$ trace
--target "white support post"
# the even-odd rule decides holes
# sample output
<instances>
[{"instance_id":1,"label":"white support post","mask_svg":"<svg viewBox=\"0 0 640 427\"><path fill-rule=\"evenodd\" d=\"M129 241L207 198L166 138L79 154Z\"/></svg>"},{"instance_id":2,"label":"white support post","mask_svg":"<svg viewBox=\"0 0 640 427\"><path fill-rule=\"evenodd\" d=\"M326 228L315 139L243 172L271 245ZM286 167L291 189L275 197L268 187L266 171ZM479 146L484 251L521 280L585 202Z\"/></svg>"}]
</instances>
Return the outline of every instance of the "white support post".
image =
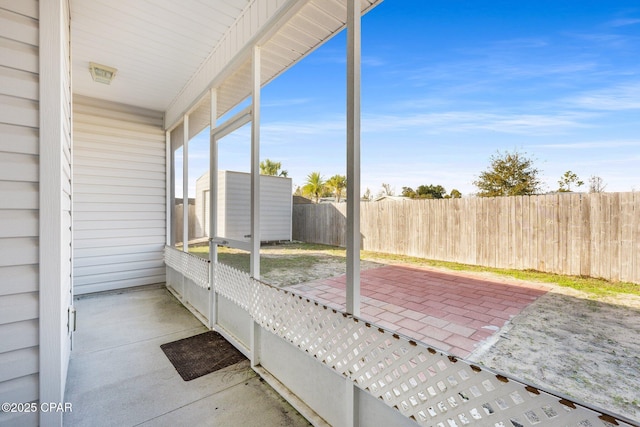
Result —
<instances>
[{"instance_id":1,"label":"white support post","mask_svg":"<svg viewBox=\"0 0 640 427\"><path fill-rule=\"evenodd\" d=\"M166 204L166 246L172 246L172 235L173 231L172 216L173 207L172 198L172 191L173 181L172 176L173 162L171 138L171 132L166 130L165 137L165 143L166 147L165 154L165 170Z\"/></svg>"},{"instance_id":2,"label":"white support post","mask_svg":"<svg viewBox=\"0 0 640 427\"><path fill-rule=\"evenodd\" d=\"M209 179L209 218L204 219L209 221L209 242L210 278L210 305L209 326L211 330L216 326L218 318L217 316L218 310L218 296L215 290L216 281L215 270L218 261L217 250L217 244L213 243L213 238L217 236L218 182L218 145L214 133L216 128L217 114L217 90L213 87L210 91L210 157L209 170L210 174Z\"/></svg>"},{"instance_id":3,"label":"white support post","mask_svg":"<svg viewBox=\"0 0 640 427\"><path fill-rule=\"evenodd\" d=\"M261 84L260 69L261 65L260 48L256 45L253 50L252 61L252 115L251 138L251 238L252 248L251 252L250 273L251 277L260 280L260 177L259 172L260 134L260 88Z\"/></svg>"},{"instance_id":4,"label":"white support post","mask_svg":"<svg viewBox=\"0 0 640 427\"><path fill-rule=\"evenodd\" d=\"M62 1L39 2L39 102L40 159L39 170L39 246L37 250L39 255L39 304L37 338L39 357L38 361L39 377L35 385L37 392L28 395L42 403L64 403L66 378L71 342L67 315L69 306L73 301L68 302L67 276L65 270L71 271L71 262L63 256L62 247L67 244L64 234L64 181L63 167L64 157L63 144L67 136L63 124L69 118L65 116L65 92L63 84L65 80L64 45L69 40L64 36L65 8ZM63 426L62 412L50 411L40 411L31 422L47 426ZM10 393L3 392L3 396L11 397Z\"/></svg>"},{"instance_id":5,"label":"white support post","mask_svg":"<svg viewBox=\"0 0 640 427\"><path fill-rule=\"evenodd\" d=\"M345 393L346 417L346 421L345 426L351 426L356 427L360 425L359 416L359 394L360 390L351 380L347 379L345 381L346 388Z\"/></svg>"},{"instance_id":6,"label":"white support post","mask_svg":"<svg viewBox=\"0 0 640 427\"><path fill-rule=\"evenodd\" d=\"M260 191L259 158L260 132L260 101L261 75L260 70L261 66L260 47L254 46L252 54L252 110L251 145L251 244L250 267L250 275L258 281L260 277ZM261 326L252 319L251 322L251 366L254 367L260 365L260 353L259 355Z\"/></svg>"},{"instance_id":7,"label":"white support post","mask_svg":"<svg viewBox=\"0 0 640 427\"><path fill-rule=\"evenodd\" d=\"M189 229L189 211L188 188L188 153L189 131L189 116L185 114L183 121L183 251L188 253Z\"/></svg>"},{"instance_id":8,"label":"white support post","mask_svg":"<svg viewBox=\"0 0 640 427\"><path fill-rule=\"evenodd\" d=\"M347 256L346 301L346 312L356 316L360 316L360 100L361 66L361 17L360 0L347 0L347 7L347 172L347 234L346 238ZM359 426L359 408L358 389L354 383L348 381L346 385L346 415L345 426Z\"/></svg>"},{"instance_id":9,"label":"white support post","mask_svg":"<svg viewBox=\"0 0 640 427\"><path fill-rule=\"evenodd\" d=\"M347 260L346 307L346 312L359 317L360 311L360 87L361 73L360 69L361 57L361 13L359 0L348 0L347 13L347 234L346 238Z\"/></svg>"}]
</instances>

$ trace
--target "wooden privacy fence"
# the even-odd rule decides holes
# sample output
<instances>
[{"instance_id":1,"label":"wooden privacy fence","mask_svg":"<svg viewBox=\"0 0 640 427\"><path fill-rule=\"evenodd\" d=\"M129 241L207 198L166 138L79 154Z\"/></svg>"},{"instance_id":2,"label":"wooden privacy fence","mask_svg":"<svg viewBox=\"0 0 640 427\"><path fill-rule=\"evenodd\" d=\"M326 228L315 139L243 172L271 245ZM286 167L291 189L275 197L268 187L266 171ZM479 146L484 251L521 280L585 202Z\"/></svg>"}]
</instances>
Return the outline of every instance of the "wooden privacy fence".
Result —
<instances>
[{"instance_id":1,"label":"wooden privacy fence","mask_svg":"<svg viewBox=\"0 0 640 427\"><path fill-rule=\"evenodd\" d=\"M183 204L181 203L175 205L174 210L174 228L173 226L174 234L174 238L176 243L182 243L183 239L183 229L184 217ZM196 236L196 224L195 205L189 203L189 215L188 219L189 223L189 228L188 232L189 236L189 240L202 236Z\"/></svg>"},{"instance_id":2,"label":"wooden privacy fence","mask_svg":"<svg viewBox=\"0 0 640 427\"><path fill-rule=\"evenodd\" d=\"M589 276L640 283L640 193L607 193L593 194L559 193L553 195L433 200L414 200L367 202L361 204L361 241L363 250L414 256L431 259L502 268L529 269L562 274ZM311 205L293 205L293 238L300 241L345 246L346 204L315 204Z\"/></svg>"}]
</instances>

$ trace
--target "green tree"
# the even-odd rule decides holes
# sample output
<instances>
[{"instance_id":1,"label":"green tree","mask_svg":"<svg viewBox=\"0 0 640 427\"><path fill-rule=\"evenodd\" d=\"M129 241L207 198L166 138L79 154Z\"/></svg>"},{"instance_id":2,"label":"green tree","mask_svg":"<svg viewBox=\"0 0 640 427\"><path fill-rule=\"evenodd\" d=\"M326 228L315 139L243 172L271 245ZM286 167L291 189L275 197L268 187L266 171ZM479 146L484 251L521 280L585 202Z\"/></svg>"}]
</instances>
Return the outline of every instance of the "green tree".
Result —
<instances>
[{"instance_id":1,"label":"green tree","mask_svg":"<svg viewBox=\"0 0 640 427\"><path fill-rule=\"evenodd\" d=\"M303 195L307 196L307 195L315 197L315 202L318 203L320 198L325 190L325 182L320 173L321 172L311 172L307 177L306 183L303 185L302 189Z\"/></svg>"},{"instance_id":2,"label":"green tree","mask_svg":"<svg viewBox=\"0 0 640 427\"><path fill-rule=\"evenodd\" d=\"M415 190L410 187L403 187L402 194L404 197L415 198L438 199L445 198L446 192L445 188L440 185L421 185Z\"/></svg>"},{"instance_id":3,"label":"green tree","mask_svg":"<svg viewBox=\"0 0 640 427\"><path fill-rule=\"evenodd\" d=\"M585 183L580 180L576 174L569 170L564 173L561 178L558 182L559 186L558 192L571 192L571 185L575 184L576 188L581 186Z\"/></svg>"},{"instance_id":4,"label":"green tree","mask_svg":"<svg viewBox=\"0 0 640 427\"><path fill-rule=\"evenodd\" d=\"M337 174L327 180L326 185L327 187L335 197L337 202L339 203L344 189L346 188L347 181L346 176Z\"/></svg>"},{"instance_id":5,"label":"green tree","mask_svg":"<svg viewBox=\"0 0 640 427\"><path fill-rule=\"evenodd\" d=\"M527 157L526 153L520 153L517 151L501 153L499 150L496 154L492 155L490 159L491 163L488 169L482 172L473 184L479 189L478 196L483 197L513 196L520 195L532 195L540 193L542 189L542 184L538 177L540 171L534 167L533 160Z\"/></svg>"},{"instance_id":6,"label":"green tree","mask_svg":"<svg viewBox=\"0 0 640 427\"><path fill-rule=\"evenodd\" d=\"M462 193L458 190L456 189L452 189L450 193L449 198L460 198L462 197Z\"/></svg>"},{"instance_id":7,"label":"green tree","mask_svg":"<svg viewBox=\"0 0 640 427\"><path fill-rule=\"evenodd\" d=\"M410 187L402 187L402 191L401 195L404 197L412 198L416 198L417 196L416 192Z\"/></svg>"},{"instance_id":8,"label":"green tree","mask_svg":"<svg viewBox=\"0 0 640 427\"><path fill-rule=\"evenodd\" d=\"M277 176L287 177L289 173L285 170L281 170L281 162L276 162L269 159L265 159L264 161L260 162L259 166L260 168L260 174L264 175Z\"/></svg>"},{"instance_id":9,"label":"green tree","mask_svg":"<svg viewBox=\"0 0 640 427\"><path fill-rule=\"evenodd\" d=\"M442 199L446 193L446 191L444 187L440 185L420 185L416 190L417 197L421 198L434 199Z\"/></svg>"}]
</instances>

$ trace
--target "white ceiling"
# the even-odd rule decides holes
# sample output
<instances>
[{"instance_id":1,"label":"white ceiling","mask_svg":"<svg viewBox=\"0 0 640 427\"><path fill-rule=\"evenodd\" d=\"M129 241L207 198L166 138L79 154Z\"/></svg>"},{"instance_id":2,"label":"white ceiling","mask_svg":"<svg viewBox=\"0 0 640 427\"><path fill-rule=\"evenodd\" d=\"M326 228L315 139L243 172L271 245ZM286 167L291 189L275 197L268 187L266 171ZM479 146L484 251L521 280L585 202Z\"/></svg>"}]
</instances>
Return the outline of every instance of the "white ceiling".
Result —
<instances>
[{"instance_id":1,"label":"white ceiling","mask_svg":"<svg viewBox=\"0 0 640 427\"><path fill-rule=\"evenodd\" d=\"M73 72L73 91L78 94L157 110L165 111L172 101L210 54L225 32L247 6L250 0L71 0L71 20ZM89 61L116 68L118 72L111 85L95 83L89 74Z\"/></svg>"},{"instance_id":2,"label":"white ceiling","mask_svg":"<svg viewBox=\"0 0 640 427\"><path fill-rule=\"evenodd\" d=\"M201 70L209 70L213 59L212 52L228 30L254 3L268 0L71 0L71 17L73 92L80 95L166 112L171 126L189 108L192 115L190 130L193 135L207 126L209 121L209 103L205 87L196 87L195 81L206 81L208 85L212 80L192 79ZM292 4L289 14L284 13L273 30L260 39L262 58L261 76L263 85L303 58L342 29L346 22L346 0L269 0L274 5ZM217 82L217 111L219 117L250 95L250 50L237 50L244 55L236 59L234 68L226 71ZM116 68L118 73L110 86L94 82L89 72L89 61ZM383 0L360 0L362 12L366 13ZM235 60L230 56L226 61Z\"/></svg>"}]
</instances>

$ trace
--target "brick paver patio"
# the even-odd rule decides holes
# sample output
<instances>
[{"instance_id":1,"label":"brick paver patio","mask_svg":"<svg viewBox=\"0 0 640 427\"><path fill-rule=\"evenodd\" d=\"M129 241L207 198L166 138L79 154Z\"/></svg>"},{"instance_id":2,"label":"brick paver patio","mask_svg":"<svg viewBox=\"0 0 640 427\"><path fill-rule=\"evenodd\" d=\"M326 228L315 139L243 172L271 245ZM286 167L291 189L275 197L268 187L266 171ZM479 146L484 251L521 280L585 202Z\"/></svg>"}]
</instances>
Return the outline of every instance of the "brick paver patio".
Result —
<instances>
[{"instance_id":1,"label":"brick paver patio","mask_svg":"<svg viewBox=\"0 0 640 427\"><path fill-rule=\"evenodd\" d=\"M545 285L506 279L487 279L467 273L449 273L433 269L402 265L390 265L361 271L361 318L428 344L438 349L466 359L479 345L498 332L510 319L549 290ZM322 279L293 286L290 289L337 309L345 309L345 291L346 275L327 279Z\"/></svg>"}]
</instances>

